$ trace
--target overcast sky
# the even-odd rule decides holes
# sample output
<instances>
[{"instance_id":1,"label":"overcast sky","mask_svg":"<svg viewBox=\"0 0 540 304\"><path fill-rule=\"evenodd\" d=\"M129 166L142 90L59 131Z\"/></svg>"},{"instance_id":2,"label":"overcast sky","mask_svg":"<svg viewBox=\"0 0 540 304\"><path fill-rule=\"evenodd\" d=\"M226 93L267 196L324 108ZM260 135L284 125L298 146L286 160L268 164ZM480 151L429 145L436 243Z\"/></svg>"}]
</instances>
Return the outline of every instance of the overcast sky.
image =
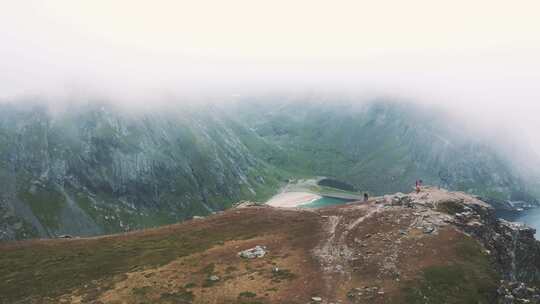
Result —
<instances>
[{"instance_id":1,"label":"overcast sky","mask_svg":"<svg viewBox=\"0 0 540 304\"><path fill-rule=\"evenodd\" d=\"M58 96L75 91L108 94L124 102L134 101L165 93L186 94L205 94L212 91L239 94L260 90L303 89L360 90L378 94L403 96L423 102L440 104L462 114L475 117L484 124L495 124L526 138L530 145L540 150L540 1L455 0L355 1L278 0L266 1L215 0L173 1L68 0L26 1L0 0L0 99L10 99L28 95Z\"/></svg>"}]
</instances>

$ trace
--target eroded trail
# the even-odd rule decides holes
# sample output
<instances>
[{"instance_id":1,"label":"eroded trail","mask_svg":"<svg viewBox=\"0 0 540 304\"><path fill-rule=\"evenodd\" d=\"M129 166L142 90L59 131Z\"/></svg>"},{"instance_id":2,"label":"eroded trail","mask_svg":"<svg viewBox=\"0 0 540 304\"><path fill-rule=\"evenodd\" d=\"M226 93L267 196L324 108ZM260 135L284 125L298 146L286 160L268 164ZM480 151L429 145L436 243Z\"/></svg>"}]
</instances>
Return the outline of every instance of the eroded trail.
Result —
<instances>
[{"instance_id":1,"label":"eroded trail","mask_svg":"<svg viewBox=\"0 0 540 304\"><path fill-rule=\"evenodd\" d=\"M319 262L322 270L325 274L324 278L325 282L325 293L331 293L338 278L344 276L349 280L352 272L351 262L354 258L354 249L350 248L347 242L350 232L365 220L377 213L381 209L381 205L375 205L369 204L355 206L355 213L358 217L345 213L336 215L321 215L325 221L323 226L323 230L326 235L312 252ZM323 209L322 214L326 213Z\"/></svg>"}]
</instances>

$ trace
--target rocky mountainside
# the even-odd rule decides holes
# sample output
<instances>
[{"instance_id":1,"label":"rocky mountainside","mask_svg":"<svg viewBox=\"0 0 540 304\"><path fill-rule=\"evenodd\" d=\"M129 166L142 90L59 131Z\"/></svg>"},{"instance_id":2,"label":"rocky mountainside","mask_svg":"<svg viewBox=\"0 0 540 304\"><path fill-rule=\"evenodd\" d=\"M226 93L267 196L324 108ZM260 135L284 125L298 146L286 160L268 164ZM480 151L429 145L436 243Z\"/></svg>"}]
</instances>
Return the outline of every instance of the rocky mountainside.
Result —
<instances>
[{"instance_id":1,"label":"rocky mountainside","mask_svg":"<svg viewBox=\"0 0 540 304\"><path fill-rule=\"evenodd\" d=\"M0 303L287 303L540 303L540 243L533 238L533 229L496 218L490 205L468 194L425 187L420 193L385 195L366 202L357 202L318 209L290 209L245 202L224 212L170 226L118 235L79 239L35 240L0 245Z\"/></svg>"},{"instance_id":2,"label":"rocky mountainside","mask_svg":"<svg viewBox=\"0 0 540 304\"><path fill-rule=\"evenodd\" d=\"M106 104L71 107L60 113L54 113L46 107L37 105L0 105L0 219L0 239L12 239L55 236L63 234L91 235L115 232L176 222L190 217L224 209L233 202L242 199L268 197L277 186L275 171L250 152L237 135L236 125L209 111L172 110L146 113L128 112Z\"/></svg>"},{"instance_id":3,"label":"rocky mountainside","mask_svg":"<svg viewBox=\"0 0 540 304\"><path fill-rule=\"evenodd\" d=\"M215 105L201 104L178 107L158 107L149 111L126 109L104 102L80 103L60 109L51 108L39 103L0 104L0 240L58 236L66 234L81 236L110 233L166 224L225 209L238 200L266 200L289 179L297 177L328 176L343 180L357 189L377 195L398 191L407 192L416 179L422 178L425 182L480 195L494 204L505 207L505 200L535 202L537 195L529 184L495 148L458 127L450 128L443 114L416 106L380 101L359 104L305 97L299 100L252 99Z\"/></svg>"}]
</instances>

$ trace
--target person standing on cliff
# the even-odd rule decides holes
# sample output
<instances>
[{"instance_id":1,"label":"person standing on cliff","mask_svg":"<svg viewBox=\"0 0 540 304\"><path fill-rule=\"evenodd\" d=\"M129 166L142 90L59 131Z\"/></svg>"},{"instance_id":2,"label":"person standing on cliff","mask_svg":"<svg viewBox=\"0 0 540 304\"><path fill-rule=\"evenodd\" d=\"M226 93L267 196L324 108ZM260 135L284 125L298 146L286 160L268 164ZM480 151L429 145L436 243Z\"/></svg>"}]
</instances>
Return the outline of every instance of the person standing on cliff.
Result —
<instances>
[{"instance_id":1,"label":"person standing on cliff","mask_svg":"<svg viewBox=\"0 0 540 304\"><path fill-rule=\"evenodd\" d=\"M366 192L364 192L364 202L367 202L369 198L368 193Z\"/></svg>"},{"instance_id":2,"label":"person standing on cliff","mask_svg":"<svg viewBox=\"0 0 540 304\"><path fill-rule=\"evenodd\" d=\"M421 184L421 180L416 180L416 186L415 184L416 193L419 193L420 191Z\"/></svg>"}]
</instances>

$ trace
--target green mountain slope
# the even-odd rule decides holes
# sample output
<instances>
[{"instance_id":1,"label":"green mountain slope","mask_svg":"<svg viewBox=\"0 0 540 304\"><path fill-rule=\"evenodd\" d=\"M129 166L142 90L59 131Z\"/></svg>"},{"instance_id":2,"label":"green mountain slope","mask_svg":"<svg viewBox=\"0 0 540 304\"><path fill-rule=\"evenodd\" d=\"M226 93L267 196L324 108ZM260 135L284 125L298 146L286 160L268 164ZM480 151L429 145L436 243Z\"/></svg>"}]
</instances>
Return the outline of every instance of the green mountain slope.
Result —
<instances>
[{"instance_id":1,"label":"green mountain slope","mask_svg":"<svg viewBox=\"0 0 540 304\"><path fill-rule=\"evenodd\" d=\"M358 105L350 102L322 101L285 101L275 104L263 99L255 102L237 104L234 115L242 117L246 127L252 130L266 142L275 145L275 153L263 159L278 167L286 168L298 174L330 176L347 181L359 189L381 195L395 191L410 191L416 179L422 179L426 183L444 186L456 190L461 190L494 199L507 200L536 200L530 194L532 189L505 157L491 144L481 138L476 138L467 130L438 110L401 103L378 101Z\"/></svg>"},{"instance_id":2,"label":"green mountain slope","mask_svg":"<svg viewBox=\"0 0 540 304\"><path fill-rule=\"evenodd\" d=\"M21 238L65 234L88 235L115 232L170 223L190 217L224 209L240 199L263 199L270 196L277 187L277 176L274 169L262 162L247 149L229 126L230 122L215 116L211 111L189 112L172 111L156 113L128 114L109 106L74 107L61 114L51 114L47 109L38 106L27 108L3 105L0 117L0 138L2 149L0 153L0 180L1 194L0 215L5 218L0 239Z\"/></svg>"}]
</instances>

